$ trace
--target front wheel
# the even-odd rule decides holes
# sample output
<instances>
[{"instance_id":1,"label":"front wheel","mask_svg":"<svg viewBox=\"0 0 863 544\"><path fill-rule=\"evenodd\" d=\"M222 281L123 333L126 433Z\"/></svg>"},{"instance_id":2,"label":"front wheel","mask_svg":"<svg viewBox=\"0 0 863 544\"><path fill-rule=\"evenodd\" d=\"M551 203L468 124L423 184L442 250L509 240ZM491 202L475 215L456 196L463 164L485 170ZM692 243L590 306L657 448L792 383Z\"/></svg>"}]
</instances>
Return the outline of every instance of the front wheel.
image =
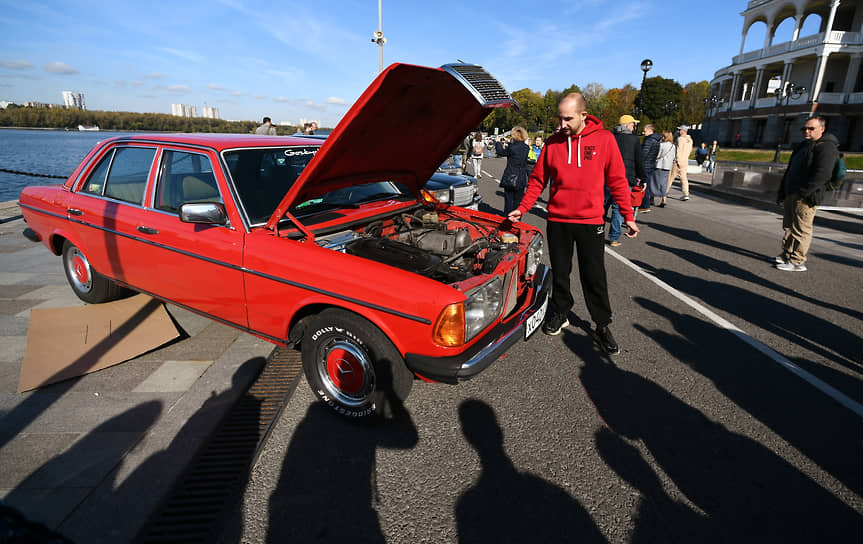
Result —
<instances>
[{"instance_id":1,"label":"front wheel","mask_svg":"<svg viewBox=\"0 0 863 544\"><path fill-rule=\"evenodd\" d=\"M314 393L336 413L350 418L367 419L392 417L400 408L410 391L414 376L407 368L401 356L386 336L370 322L356 315L341 309L330 308L311 318L306 327L302 344L302 356L305 375Z\"/></svg>"},{"instance_id":2,"label":"front wheel","mask_svg":"<svg viewBox=\"0 0 863 544\"><path fill-rule=\"evenodd\" d=\"M62 255L64 271L71 288L82 301L90 303L103 303L119 298L125 293L125 289L94 270L86 256L82 251L66 239L64 243Z\"/></svg>"}]
</instances>

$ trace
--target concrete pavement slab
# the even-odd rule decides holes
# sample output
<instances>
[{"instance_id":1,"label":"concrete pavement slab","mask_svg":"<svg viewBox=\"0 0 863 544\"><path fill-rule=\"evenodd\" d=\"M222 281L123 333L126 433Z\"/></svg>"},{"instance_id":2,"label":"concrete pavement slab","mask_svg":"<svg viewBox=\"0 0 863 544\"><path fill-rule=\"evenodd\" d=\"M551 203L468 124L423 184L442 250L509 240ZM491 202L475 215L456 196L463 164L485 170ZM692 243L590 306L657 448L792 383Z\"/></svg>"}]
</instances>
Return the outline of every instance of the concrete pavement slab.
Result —
<instances>
[{"instance_id":1,"label":"concrete pavement slab","mask_svg":"<svg viewBox=\"0 0 863 544\"><path fill-rule=\"evenodd\" d=\"M158 369L151 374L142 382L132 390L137 393L148 392L174 392L185 391L190 388L206 369L211 365L213 361L183 361L169 360L161 364Z\"/></svg>"}]
</instances>

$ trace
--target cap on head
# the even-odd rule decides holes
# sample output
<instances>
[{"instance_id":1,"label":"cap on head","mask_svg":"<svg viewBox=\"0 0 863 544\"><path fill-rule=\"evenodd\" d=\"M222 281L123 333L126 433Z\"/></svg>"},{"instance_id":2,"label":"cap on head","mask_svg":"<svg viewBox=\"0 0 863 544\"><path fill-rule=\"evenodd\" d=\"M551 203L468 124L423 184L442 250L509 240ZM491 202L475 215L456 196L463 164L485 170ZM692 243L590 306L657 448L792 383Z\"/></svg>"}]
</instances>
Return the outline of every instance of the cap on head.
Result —
<instances>
[{"instance_id":1,"label":"cap on head","mask_svg":"<svg viewBox=\"0 0 863 544\"><path fill-rule=\"evenodd\" d=\"M688 128L690 128L686 125L681 125L677 127L677 130L683 130L688 131Z\"/></svg>"},{"instance_id":2,"label":"cap on head","mask_svg":"<svg viewBox=\"0 0 863 544\"><path fill-rule=\"evenodd\" d=\"M627 114L624 115L619 118L619 125L623 125L631 123L636 124L640 122L631 115Z\"/></svg>"}]
</instances>

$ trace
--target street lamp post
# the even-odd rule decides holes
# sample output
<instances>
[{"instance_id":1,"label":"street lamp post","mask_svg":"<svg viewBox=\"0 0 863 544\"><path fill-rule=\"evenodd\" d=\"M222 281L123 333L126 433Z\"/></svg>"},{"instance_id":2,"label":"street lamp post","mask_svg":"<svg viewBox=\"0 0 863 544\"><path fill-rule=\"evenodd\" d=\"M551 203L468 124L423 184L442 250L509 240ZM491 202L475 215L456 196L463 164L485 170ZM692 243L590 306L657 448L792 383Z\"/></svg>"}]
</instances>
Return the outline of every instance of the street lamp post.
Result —
<instances>
[{"instance_id":1,"label":"street lamp post","mask_svg":"<svg viewBox=\"0 0 863 544\"><path fill-rule=\"evenodd\" d=\"M664 123L667 124L671 115L678 110L678 104L672 101L668 101L663 105L664 119Z\"/></svg>"},{"instance_id":2,"label":"street lamp post","mask_svg":"<svg viewBox=\"0 0 863 544\"><path fill-rule=\"evenodd\" d=\"M383 46L386 42L382 29L382 0L378 0L379 23L378 30L374 31L371 40L372 43L377 43L379 47L379 74L383 69Z\"/></svg>"},{"instance_id":3,"label":"street lamp post","mask_svg":"<svg viewBox=\"0 0 863 544\"><path fill-rule=\"evenodd\" d=\"M786 110L791 98L797 99L806 91L805 87L796 85L792 81L780 87L775 90L777 106L780 110L780 133L778 137L777 146L774 157L773 162L780 163L781 147L786 134L785 118Z\"/></svg>"},{"instance_id":4,"label":"street lamp post","mask_svg":"<svg viewBox=\"0 0 863 544\"><path fill-rule=\"evenodd\" d=\"M643 76L641 85L639 93L639 97L638 116L640 118L644 111L644 87L646 79L647 72L652 68L653 64L652 60L648 59L644 59L641 63L640 67L643 72Z\"/></svg>"}]
</instances>

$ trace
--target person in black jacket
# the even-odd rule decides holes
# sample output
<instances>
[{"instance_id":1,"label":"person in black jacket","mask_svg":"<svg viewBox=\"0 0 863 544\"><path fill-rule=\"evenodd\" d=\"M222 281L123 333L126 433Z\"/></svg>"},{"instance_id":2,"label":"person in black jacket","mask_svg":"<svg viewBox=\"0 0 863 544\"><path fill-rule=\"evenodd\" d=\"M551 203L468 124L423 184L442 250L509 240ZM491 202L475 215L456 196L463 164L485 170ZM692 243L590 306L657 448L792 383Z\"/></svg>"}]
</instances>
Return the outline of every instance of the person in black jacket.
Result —
<instances>
[{"instance_id":1,"label":"person in black jacket","mask_svg":"<svg viewBox=\"0 0 863 544\"><path fill-rule=\"evenodd\" d=\"M795 146L777 194L777 204L784 204L783 225L785 232L782 241L782 253L776 257L776 268L783 271L805 271L806 256L812 239L813 225L817 206L821 204L826 184L830 179L839 155L837 138L833 135L825 132L826 120L823 116L809 117L802 128L804 140Z\"/></svg>"},{"instance_id":2,"label":"person in black jacket","mask_svg":"<svg viewBox=\"0 0 863 544\"><path fill-rule=\"evenodd\" d=\"M507 156L507 163L499 185L504 189L505 204L503 214L505 218L510 212L518 208L526 189L528 176L527 160L530 147L524 142L529 138L526 129L520 126L512 128L512 143L506 146L499 140L494 143L497 156Z\"/></svg>"},{"instance_id":3,"label":"person in black jacket","mask_svg":"<svg viewBox=\"0 0 863 544\"><path fill-rule=\"evenodd\" d=\"M627 114L620 117L619 126L614 129L614 136L620 150L625 169L625 174L630 187L636 186L639 181L646 180L643 157L638 136L633 133L637 120L632 116ZM613 247L621 245L620 239L623 220L616 203L611 196L606 186L606 200L605 204L606 212L610 206L612 213L609 231L609 244Z\"/></svg>"},{"instance_id":4,"label":"person in black jacket","mask_svg":"<svg viewBox=\"0 0 863 544\"><path fill-rule=\"evenodd\" d=\"M649 181L656 167L656 163L662 139L661 135L655 133L653 124L648 124L643 127L642 133L644 137L641 147L643 158L645 174L645 186L644 197L638 211L645 213L650 211L653 202L653 198L651 194Z\"/></svg>"}]
</instances>

